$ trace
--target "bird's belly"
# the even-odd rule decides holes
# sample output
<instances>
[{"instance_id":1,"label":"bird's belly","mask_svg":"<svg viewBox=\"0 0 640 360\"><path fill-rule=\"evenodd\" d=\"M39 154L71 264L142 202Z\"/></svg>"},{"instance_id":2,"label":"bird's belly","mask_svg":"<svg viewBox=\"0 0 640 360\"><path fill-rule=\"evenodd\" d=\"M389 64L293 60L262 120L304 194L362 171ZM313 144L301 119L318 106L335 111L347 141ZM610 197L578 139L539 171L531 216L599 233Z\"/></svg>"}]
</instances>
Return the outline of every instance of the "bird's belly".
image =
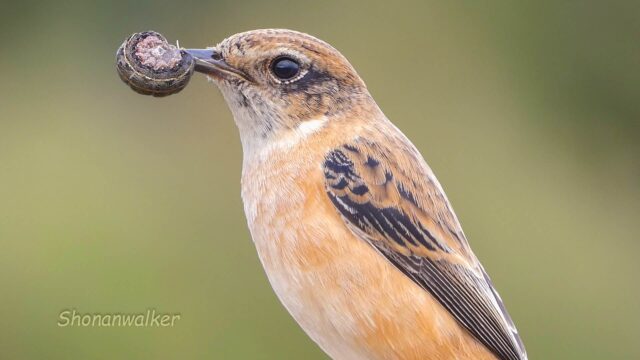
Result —
<instances>
[{"instance_id":1,"label":"bird's belly","mask_svg":"<svg viewBox=\"0 0 640 360\"><path fill-rule=\"evenodd\" d=\"M270 194L263 194L268 203L245 204L252 236L269 280L279 299L308 335L333 359L496 359L489 352L455 321L453 317L426 291L415 284L364 241L351 233L325 196L323 189L299 189L277 198L270 198Z\"/></svg>"}]
</instances>

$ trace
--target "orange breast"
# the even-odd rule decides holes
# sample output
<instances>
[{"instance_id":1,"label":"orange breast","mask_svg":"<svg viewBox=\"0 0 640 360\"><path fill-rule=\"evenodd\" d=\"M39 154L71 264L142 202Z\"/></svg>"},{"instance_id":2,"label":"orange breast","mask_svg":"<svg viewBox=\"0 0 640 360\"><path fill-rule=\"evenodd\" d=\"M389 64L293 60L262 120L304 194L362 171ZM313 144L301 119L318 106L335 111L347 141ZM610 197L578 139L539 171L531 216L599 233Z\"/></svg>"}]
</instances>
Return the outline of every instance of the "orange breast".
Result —
<instances>
[{"instance_id":1,"label":"orange breast","mask_svg":"<svg viewBox=\"0 0 640 360\"><path fill-rule=\"evenodd\" d=\"M250 230L259 255L272 286L283 304L308 335L333 359L497 359L489 351L456 322L454 318L426 291L413 282L347 227L326 194L320 163L332 141L322 141L271 154L268 160L243 169L243 197Z\"/></svg>"}]
</instances>

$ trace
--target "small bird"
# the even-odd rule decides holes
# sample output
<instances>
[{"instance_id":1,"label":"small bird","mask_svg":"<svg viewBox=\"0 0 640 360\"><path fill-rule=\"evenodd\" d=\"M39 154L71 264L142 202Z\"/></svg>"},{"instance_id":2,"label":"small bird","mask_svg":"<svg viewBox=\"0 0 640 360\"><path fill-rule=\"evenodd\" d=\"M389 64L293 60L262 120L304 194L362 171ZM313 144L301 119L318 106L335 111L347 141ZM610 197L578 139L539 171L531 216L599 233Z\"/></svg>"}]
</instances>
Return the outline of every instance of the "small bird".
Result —
<instances>
[{"instance_id":1,"label":"small bird","mask_svg":"<svg viewBox=\"0 0 640 360\"><path fill-rule=\"evenodd\" d=\"M185 50L196 59L195 69L209 77L221 91L232 113L240 134L243 151L242 196L249 229L267 276L278 298L306 333L333 359L486 359L519 360L527 359L525 348L515 327L489 277L470 248L459 222L441 186L422 156L406 136L387 119L348 60L330 45L312 36L291 30L269 29L239 33L210 48Z\"/></svg>"}]
</instances>

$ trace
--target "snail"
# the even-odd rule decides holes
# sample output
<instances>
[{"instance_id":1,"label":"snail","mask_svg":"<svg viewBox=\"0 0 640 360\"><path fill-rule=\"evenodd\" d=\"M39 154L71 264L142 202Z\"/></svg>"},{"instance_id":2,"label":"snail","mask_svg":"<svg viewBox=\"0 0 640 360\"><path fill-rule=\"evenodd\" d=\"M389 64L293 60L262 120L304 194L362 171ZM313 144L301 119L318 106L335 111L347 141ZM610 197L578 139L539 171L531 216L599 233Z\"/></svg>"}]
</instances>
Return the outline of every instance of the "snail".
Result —
<instances>
[{"instance_id":1,"label":"snail","mask_svg":"<svg viewBox=\"0 0 640 360\"><path fill-rule=\"evenodd\" d=\"M119 77L135 91L141 94L161 97L174 94L182 90L188 83L194 71L195 61L189 53L173 45L169 44L165 37L155 31L147 31L133 34L118 48L116 55L116 65Z\"/></svg>"}]
</instances>

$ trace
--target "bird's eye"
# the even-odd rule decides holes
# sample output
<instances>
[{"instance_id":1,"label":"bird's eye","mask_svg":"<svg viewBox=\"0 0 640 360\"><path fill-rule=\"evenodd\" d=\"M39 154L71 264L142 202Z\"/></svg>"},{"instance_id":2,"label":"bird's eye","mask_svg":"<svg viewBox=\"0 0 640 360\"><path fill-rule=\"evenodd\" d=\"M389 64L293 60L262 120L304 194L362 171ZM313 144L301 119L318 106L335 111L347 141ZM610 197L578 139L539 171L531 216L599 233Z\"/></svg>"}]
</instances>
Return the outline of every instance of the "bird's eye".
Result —
<instances>
[{"instance_id":1,"label":"bird's eye","mask_svg":"<svg viewBox=\"0 0 640 360\"><path fill-rule=\"evenodd\" d=\"M288 80L294 78L300 71L300 67L299 63L295 60L291 58L287 57L281 57L272 62L271 70L276 77L282 80Z\"/></svg>"}]
</instances>

